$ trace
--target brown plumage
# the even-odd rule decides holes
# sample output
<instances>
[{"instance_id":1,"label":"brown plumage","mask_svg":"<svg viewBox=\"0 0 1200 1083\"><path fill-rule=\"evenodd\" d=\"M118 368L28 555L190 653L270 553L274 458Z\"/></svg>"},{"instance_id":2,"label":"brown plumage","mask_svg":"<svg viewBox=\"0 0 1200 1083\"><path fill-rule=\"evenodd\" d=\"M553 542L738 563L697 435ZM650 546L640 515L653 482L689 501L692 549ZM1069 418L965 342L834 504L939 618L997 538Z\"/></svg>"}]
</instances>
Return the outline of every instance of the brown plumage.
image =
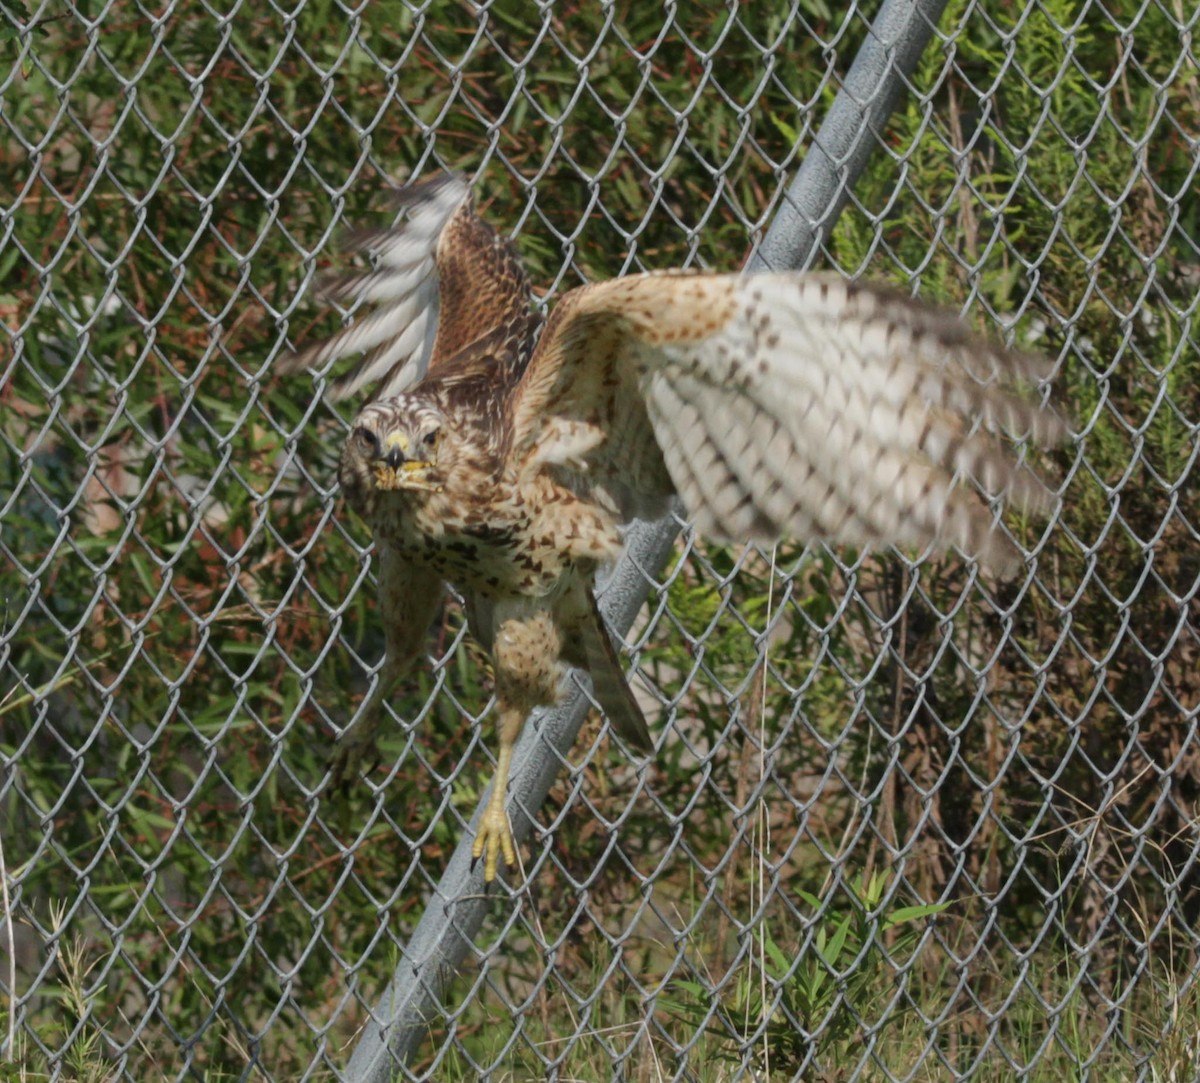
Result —
<instances>
[{"instance_id":1,"label":"brown plumage","mask_svg":"<svg viewBox=\"0 0 1200 1083\"><path fill-rule=\"evenodd\" d=\"M511 748L529 711L558 697L565 663L590 670L597 699L617 733L632 747L649 751L653 744L595 604L593 582L597 566L618 556L622 523L662 513L680 495L699 530L734 541L816 537L862 545L954 546L1002 570L1022 559L980 493L1044 511L1053 498L1004 440L1007 433L1047 446L1065 436L1063 421L1013 386L1042 376L1043 363L970 335L956 319L893 292L817 274L738 276L681 273L638 275L572 290L544 324L533 312L528 281L511 245L476 215L465 182L451 175L412 186L400 196L407 221L398 229L355 235L352 244L376 254L374 271L327 280L324 292L339 299L380 301L380 307L331 339L285 359L289 371L362 352L364 356L333 388L342 397L375 383L376 398L359 413L343 451L339 477L348 502L371 526L380 558L381 608L388 642L385 668L363 715L344 737L334 763L335 782L347 778L375 738L384 699L418 656L446 581L464 595L471 631L494 655L500 739L496 783L473 850L485 856L485 879L516 859L503 805Z\"/></svg>"}]
</instances>

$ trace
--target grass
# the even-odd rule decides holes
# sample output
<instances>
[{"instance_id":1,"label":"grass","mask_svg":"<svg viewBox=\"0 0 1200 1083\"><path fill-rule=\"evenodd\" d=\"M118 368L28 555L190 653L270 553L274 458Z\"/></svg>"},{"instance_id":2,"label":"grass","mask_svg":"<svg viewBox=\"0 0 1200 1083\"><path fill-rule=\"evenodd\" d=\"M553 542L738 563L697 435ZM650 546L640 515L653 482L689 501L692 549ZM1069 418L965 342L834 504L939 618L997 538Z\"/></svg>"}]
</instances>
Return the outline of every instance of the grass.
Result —
<instances>
[{"instance_id":1,"label":"grass","mask_svg":"<svg viewBox=\"0 0 1200 1083\"><path fill-rule=\"evenodd\" d=\"M560 993L536 993L519 1017L495 991L475 998L454 1026L452 1043L441 1030L437 1060L412 1067L449 1082L479 1078L481 1069L497 1078L544 1078L552 1069L568 1080L611 1080L614 1063L631 1079L683 1078L701 1083L722 1083L745 1076L741 1065L752 1065L761 1078L882 1081L898 1077L933 1082L971 1073L990 1080L1073 1081L1184 1080L1196 1075L1200 1011L1194 984L1182 991L1168 975L1147 976L1125 991L1120 1025L1087 990L1086 972L1068 956L1046 951L1030 956L1027 967L1002 971L970 967L979 1006L970 1012L954 1011L945 995L962 975L950 967L928 969L916 963L899 985L878 973L881 1001L892 998L904 1008L868 1017L855 1034L833 1038L828 1026L812 1041L808 1062L793 1061L795 1031L762 1016L725 1013L742 1004L714 1000L712 1021L698 1032L663 995L651 1003L639 996L607 994L590 1006L569 1006ZM61 1054L56 1059L74 1080L114 1079L120 1064L106 1052L100 1031L86 1022L97 993L88 985L94 966L81 943L65 943L55 978L42 990L47 1004L38 1039ZM32 1083L51 1078L51 1064L23 1032L0 1078ZM209 1067L196 1076L212 1083L243 1077L239 1070ZM732 975L745 988L761 979L749 958ZM250 1051L229 1035L230 1053L251 1060ZM168 1037L145 1034L146 1053ZM173 1071L170 1059L155 1059L162 1073ZM335 1079L332 1069L317 1070L314 1079ZM594 988L605 988L605 974L593 974Z\"/></svg>"},{"instance_id":2,"label":"grass","mask_svg":"<svg viewBox=\"0 0 1200 1083\"><path fill-rule=\"evenodd\" d=\"M993 1080L1162 1080L1191 1078L1196 1070L1200 1014L1194 985L1182 990L1168 974L1149 974L1116 993L1123 1000L1118 1023L1089 986L1086 968L1068 953L1049 947L1030 954L1022 965L1001 969L985 956L967 965L926 965L934 951L917 951L901 978L888 966L849 974L861 987L873 986L875 1010L851 1011L842 991L830 998L828 1020L805 1042L782 1004L807 982L804 954L794 977L777 983L774 973L766 980L779 1005L768 1014L755 999L764 975L751 949L728 975L723 996L712 997L673 986L649 1002L645 997L604 997L590 1008L564 1009L561 994L537 995L515 1023L511 1003L493 994L455 1023L453 1043L439 1030L437 1046L452 1052L437 1064L437 1079L469 1079L481 1068L503 1078L543 1078L552 1068L568 1079L609 1079L616 1062L630 1079L682 1078L706 1083L743 1078L748 1065L761 1077L826 1081L907 1078L932 1081L971 1076ZM950 993L965 985L971 990L970 1009L956 1008ZM594 974L589 988L607 988L603 974ZM699 1007L711 1013L703 1026L696 1026ZM684 1011L677 997L696 995Z\"/></svg>"}]
</instances>

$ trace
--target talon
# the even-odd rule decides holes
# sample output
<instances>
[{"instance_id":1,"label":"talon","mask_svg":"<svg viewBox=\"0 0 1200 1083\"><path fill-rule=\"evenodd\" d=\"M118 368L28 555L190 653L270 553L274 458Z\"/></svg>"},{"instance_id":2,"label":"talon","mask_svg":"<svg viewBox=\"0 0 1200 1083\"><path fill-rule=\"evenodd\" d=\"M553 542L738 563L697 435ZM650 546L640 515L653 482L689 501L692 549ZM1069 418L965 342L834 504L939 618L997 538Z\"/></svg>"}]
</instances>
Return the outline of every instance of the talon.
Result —
<instances>
[{"instance_id":1,"label":"talon","mask_svg":"<svg viewBox=\"0 0 1200 1083\"><path fill-rule=\"evenodd\" d=\"M490 803L481 819L472 848L472 869L480 857L484 857L484 882L489 883L495 879L501 854L506 866L513 867L517 864L516 851L511 831L502 804Z\"/></svg>"}]
</instances>

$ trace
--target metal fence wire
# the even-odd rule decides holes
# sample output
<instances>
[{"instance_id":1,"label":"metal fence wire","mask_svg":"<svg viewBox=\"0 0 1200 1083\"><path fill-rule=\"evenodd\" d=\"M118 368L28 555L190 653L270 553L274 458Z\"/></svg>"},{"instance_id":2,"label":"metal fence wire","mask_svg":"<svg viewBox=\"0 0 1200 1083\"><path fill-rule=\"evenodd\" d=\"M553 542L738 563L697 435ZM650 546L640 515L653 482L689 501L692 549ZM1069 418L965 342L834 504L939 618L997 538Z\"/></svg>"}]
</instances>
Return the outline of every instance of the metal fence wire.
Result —
<instances>
[{"instance_id":1,"label":"metal fence wire","mask_svg":"<svg viewBox=\"0 0 1200 1083\"><path fill-rule=\"evenodd\" d=\"M1200 286L1200 111L1195 4L1172 0L826 4L821 0L710 5L216 3L205 0L6 0L0 12L0 598L0 836L3 864L0 1048L11 1079L1182 1080L1200 1078L1197 960L1200 652L1197 291ZM272 361L357 315L313 305L310 286L347 227L384 224L394 184L445 169L474 173L481 213L516 242L545 305L575 285L645 269L807 263L896 284L1055 364L1044 392L1072 416L1072 442L1035 460L1062 498L1049 522L1005 519L1028 562L1005 581L956 556L852 552L797 540L770 549L713 546L681 524L636 527L603 600L659 746L648 761L627 757L594 711L551 710L525 728L510 808L524 840L521 871L485 892L460 847L491 771L488 663L450 601L429 636L429 662L395 698L378 765L345 795L324 789L331 748L364 702L382 655L369 533L339 502L333 473L348 415L321 396L326 376L279 378Z\"/></svg>"}]
</instances>

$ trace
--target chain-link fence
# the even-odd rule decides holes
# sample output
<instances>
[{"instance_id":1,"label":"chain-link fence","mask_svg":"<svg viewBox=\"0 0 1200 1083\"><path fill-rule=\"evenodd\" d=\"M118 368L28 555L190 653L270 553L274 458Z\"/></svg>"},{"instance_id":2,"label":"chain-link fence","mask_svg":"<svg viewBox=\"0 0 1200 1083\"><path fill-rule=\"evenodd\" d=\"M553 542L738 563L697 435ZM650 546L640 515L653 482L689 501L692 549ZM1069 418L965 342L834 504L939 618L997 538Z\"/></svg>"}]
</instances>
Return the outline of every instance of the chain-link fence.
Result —
<instances>
[{"instance_id":1,"label":"chain-link fence","mask_svg":"<svg viewBox=\"0 0 1200 1083\"><path fill-rule=\"evenodd\" d=\"M278 380L272 359L338 324L306 299L342 228L381 221L394 182L449 167L476 173L481 212L515 239L546 304L578 282L671 265L734 270L758 251L801 159L847 181L851 157L816 135L854 58L872 50L901 72L901 46L864 11L822 4L404 6L70 3L7 1L0 26L2 382L0 386L0 741L4 886L2 1049L15 1079L423 1078L1191 1079L1200 1074L1196 965L1200 523L1197 494L1200 89L1193 43L1198 11L1182 3L949 4L887 124L860 123L874 152L837 220L808 183L791 195L823 265L897 283L1057 362L1050 392L1074 417L1075 441L1037 464L1063 494L1051 523L1007 521L1031 559L1017 578L999 582L964 561L785 544L771 552L713 546L685 530L661 567L637 537L633 577L651 590L625 639L633 678L660 745L652 761L628 760L590 715L523 848L524 875L484 896L447 892L490 768L487 661L449 604L429 637L430 664L397 696L380 763L346 796L321 791L331 745L362 703L382 653L368 533L339 503L332 478L345 421L304 379ZM440 951L414 952L414 930L434 925ZM523 741L550 763L545 719Z\"/></svg>"}]
</instances>

